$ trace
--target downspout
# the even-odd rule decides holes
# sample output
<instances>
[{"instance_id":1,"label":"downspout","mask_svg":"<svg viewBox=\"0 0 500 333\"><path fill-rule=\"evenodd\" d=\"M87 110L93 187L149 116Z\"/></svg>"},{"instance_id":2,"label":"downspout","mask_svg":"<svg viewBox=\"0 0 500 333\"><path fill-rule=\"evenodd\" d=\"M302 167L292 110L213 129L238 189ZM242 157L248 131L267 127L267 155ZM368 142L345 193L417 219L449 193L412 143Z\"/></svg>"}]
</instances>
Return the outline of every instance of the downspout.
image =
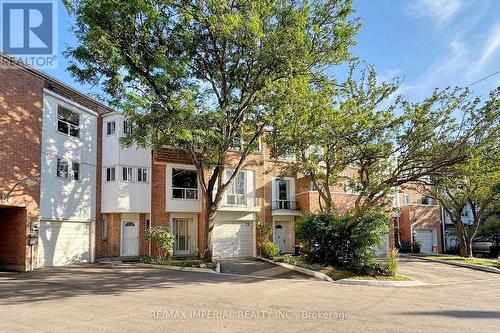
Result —
<instances>
[{"instance_id":1,"label":"downspout","mask_svg":"<svg viewBox=\"0 0 500 333\"><path fill-rule=\"evenodd\" d=\"M447 251L446 249L445 238L445 221L444 208L440 206L441 220L441 228L442 232L441 235L441 249L443 253Z\"/></svg>"},{"instance_id":2,"label":"downspout","mask_svg":"<svg viewBox=\"0 0 500 333\"><path fill-rule=\"evenodd\" d=\"M150 189L150 200L149 219L149 224L148 228L150 232L151 231L152 223L153 223L152 214L152 206L153 202L152 198L153 194L153 150L151 150L150 165L151 170ZM148 244L148 256L151 257L151 252L152 248L151 239L149 239Z\"/></svg>"}]
</instances>

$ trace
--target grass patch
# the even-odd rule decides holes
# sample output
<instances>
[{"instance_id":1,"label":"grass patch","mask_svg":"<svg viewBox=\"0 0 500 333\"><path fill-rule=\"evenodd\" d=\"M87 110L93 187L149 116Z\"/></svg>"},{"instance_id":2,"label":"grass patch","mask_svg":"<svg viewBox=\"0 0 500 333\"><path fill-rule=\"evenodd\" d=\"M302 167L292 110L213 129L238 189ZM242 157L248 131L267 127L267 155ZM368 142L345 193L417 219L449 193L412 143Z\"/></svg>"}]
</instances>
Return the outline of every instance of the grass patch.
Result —
<instances>
[{"instance_id":1,"label":"grass patch","mask_svg":"<svg viewBox=\"0 0 500 333\"><path fill-rule=\"evenodd\" d=\"M162 259L157 257L149 256L140 256L139 262L147 264L164 265L168 266L189 267L193 267L200 268L201 263L207 266L203 268L215 269L217 263L211 262L205 262L199 259L187 258L176 258Z\"/></svg>"},{"instance_id":2,"label":"grass patch","mask_svg":"<svg viewBox=\"0 0 500 333\"><path fill-rule=\"evenodd\" d=\"M450 255L428 254L421 254L417 255L420 256L431 259L437 261L450 261L459 263L463 263L490 267L499 268L499 266L497 262L478 258L468 258L457 256Z\"/></svg>"},{"instance_id":3,"label":"grass patch","mask_svg":"<svg viewBox=\"0 0 500 333\"><path fill-rule=\"evenodd\" d=\"M325 274L334 280L348 279L369 280L399 281L408 281L412 279L402 275L390 276L375 276L363 275L337 267L331 266L327 266L319 264L311 264L306 262L304 256L284 256L275 257L274 261L278 262L282 262L308 269L320 272Z\"/></svg>"}]
</instances>

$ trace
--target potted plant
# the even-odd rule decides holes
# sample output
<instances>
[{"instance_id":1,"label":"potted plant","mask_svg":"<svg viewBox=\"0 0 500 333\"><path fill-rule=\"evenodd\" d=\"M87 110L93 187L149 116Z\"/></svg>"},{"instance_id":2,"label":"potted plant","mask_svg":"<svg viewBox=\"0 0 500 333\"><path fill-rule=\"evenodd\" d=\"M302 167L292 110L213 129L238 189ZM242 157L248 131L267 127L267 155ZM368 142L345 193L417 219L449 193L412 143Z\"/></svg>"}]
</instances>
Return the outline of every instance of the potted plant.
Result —
<instances>
[{"instance_id":1,"label":"potted plant","mask_svg":"<svg viewBox=\"0 0 500 333\"><path fill-rule=\"evenodd\" d=\"M418 241L413 241L411 245L411 249L413 254L419 254L421 250L421 243Z\"/></svg>"}]
</instances>

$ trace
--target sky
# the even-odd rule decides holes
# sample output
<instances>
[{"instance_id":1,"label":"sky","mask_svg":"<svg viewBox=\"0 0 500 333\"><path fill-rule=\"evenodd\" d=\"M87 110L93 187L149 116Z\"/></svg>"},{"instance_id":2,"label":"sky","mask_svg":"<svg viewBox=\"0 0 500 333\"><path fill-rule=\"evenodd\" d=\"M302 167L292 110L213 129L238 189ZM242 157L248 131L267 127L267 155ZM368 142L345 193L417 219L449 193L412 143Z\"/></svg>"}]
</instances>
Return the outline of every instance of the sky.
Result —
<instances>
[{"instance_id":1,"label":"sky","mask_svg":"<svg viewBox=\"0 0 500 333\"><path fill-rule=\"evenodd\" d=\"M418 101L430 95L435 88L444 88L450 86L466 86L500 70L500 0L354 0L355 16L361 18L362 28L357 38L357 44L352 50L353 54L368 63L374 65L381 80L389 80L397 75L403 80L398 92L411 100ZM59 35L59 66L57 70L46 70L47 73L86 93L99 92L98 87L91 87L77 83L65 69L68 63L61 52L68 46L75 45L76 40L70 30L72 21L61 3L58 13ZM491 89L500 86L500 73L475 84L471 88L476 95L486 96Z\"/></svg>"}]
</instances>

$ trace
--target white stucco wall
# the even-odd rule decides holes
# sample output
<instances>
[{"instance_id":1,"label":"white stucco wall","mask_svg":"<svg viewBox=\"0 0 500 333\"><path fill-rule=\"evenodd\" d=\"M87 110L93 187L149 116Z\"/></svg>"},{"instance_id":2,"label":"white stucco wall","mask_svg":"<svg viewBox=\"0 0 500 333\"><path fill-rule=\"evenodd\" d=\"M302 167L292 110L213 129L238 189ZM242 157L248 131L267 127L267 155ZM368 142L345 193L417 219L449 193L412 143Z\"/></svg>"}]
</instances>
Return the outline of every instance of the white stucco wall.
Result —
<instances>
[{"instance_id":1,"label":"white stucco wall","mask_svg":"<svg viewBox=\"0 0 500 333\"><path fill-rule=\"evenodd\" d=\"M44 219L88 221L95 220L96 188L97 135L97 114L50 91L44 91L42 138L40 218ZM80 115L80 137L76 138L57 131L57 114L58 104ZM57 158L80 163L80 180L65 179L57 177Z\"/></svg>"},{"instance_id":2,"label":"white stucco wall","mask_svg":"<svg viewBox=\"0 0 500 333\"><path fill-rule=\"evenodd\" d=\"M151 178L152 174L151 165L151 149L138 148L136 145L129 147L122 147L120 143L120 138L124 136L123 127L124 116L120 114L116 113L105 116L103 122L103 130L102 134L103 142L103 154L102 165L103 169L102 186L102 213L123 212L146 213L150 211L151 205ZM134 179L132 182L126 182L122 180L122 167L133 167ZM148 177L147 182L137 182L137 168L146 168L148 171ZM106 182L106 167L115 167L115 181ZM107 135L107 127L106 122L115 121L116 127L115 135Z\"/></svg>"}]
</instances>

